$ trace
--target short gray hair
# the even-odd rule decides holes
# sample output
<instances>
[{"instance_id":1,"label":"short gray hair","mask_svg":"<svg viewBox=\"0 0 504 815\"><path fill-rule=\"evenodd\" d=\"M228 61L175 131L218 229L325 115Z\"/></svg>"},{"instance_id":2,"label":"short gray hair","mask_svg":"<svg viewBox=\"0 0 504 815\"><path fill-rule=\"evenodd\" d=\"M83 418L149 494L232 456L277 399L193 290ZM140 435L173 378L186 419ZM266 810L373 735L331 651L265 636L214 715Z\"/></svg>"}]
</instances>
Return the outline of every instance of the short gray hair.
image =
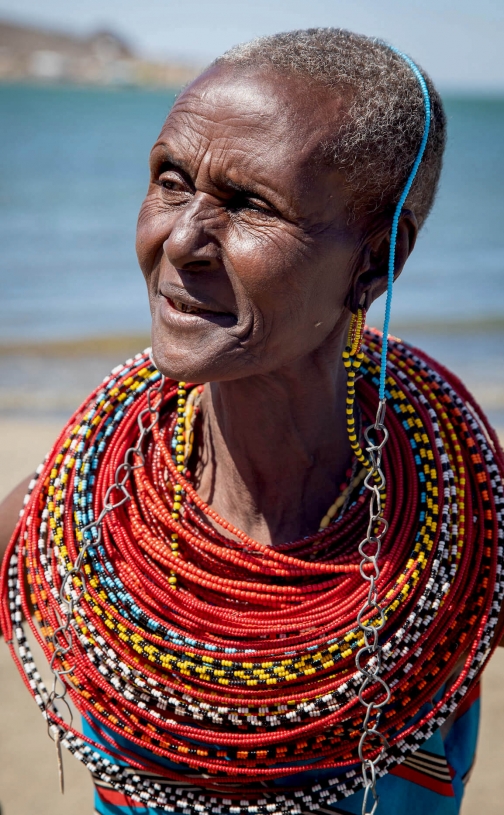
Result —
<instances>
[{"instance_id":1,"label":"short gray hair","mask_svg":"<svg viewBox=\"0 0 504 815\"><path fill-rule=\"evenodd\" d=\"M272 67L280 72L296 74L336 92L343 97L347 114L335 124L335 131L322 146L324 157L343 172L350 194L350 210L353 217L391 208L397 203L417 153L423 133L425 117L422 93L417 80L406 62L383 42L341 29L318 28L288 32L260 38L232 48L212 64L254 68ZM432 207L440 175L446 136L446 120L441 100L429 77L422 71L431 95L431 126L423 160L406 203L422 225Z\"/></svg>"}]
</instances>

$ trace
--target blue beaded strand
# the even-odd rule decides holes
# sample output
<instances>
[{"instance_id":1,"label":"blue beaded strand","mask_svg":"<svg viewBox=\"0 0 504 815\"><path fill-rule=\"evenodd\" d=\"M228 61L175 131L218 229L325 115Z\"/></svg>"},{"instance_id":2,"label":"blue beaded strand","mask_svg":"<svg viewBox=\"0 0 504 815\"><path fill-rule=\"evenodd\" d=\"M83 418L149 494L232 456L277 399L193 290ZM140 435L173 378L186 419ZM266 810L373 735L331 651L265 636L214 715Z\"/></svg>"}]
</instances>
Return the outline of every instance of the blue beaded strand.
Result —
<instances>
[{"instance_id":1,"label":"blue beaded strand","mask_svg":"<svg viewBox=\"0 0 504 815\"><path fill-rule=\"evenodd\" d=\"M385 386L388 345L388 336L391 312L398 224L401 212L414 180L423 157L429 134L431 118L431 108L430 95L425 80L416 64L406 55L394 47L389 45L390 50L402 58L409 66L417 79L422 91L425 111L425 121L423 134L418 153L400 198L396 206L392 222L389 253L387 290L381 356L379 388L379 398L381 402L385 399Z\"/></svg>"}]
</instances>

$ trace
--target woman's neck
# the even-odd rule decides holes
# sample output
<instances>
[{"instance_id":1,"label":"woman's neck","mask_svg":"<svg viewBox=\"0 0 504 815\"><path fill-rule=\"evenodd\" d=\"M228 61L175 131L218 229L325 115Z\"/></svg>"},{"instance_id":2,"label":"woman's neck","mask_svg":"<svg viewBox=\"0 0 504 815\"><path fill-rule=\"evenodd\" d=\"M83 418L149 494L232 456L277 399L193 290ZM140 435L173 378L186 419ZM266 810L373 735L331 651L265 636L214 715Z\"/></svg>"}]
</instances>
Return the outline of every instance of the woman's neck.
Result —
<instances>
[{"instance_id":1,"label":"woman's neck","mask_svg":"<svg viewBox=\"0 0 504 815\"><path fill-rule=\"evenodd\" d=\"M319 348L314 354L271 374L212 384L205 388L202 403L203 422L202 445L196 475L198 492L221 516L259 541L270 544L296 539L317 531L321 519L335 498L352 459L345 420L346 374L339 354L336 363L332 354L327 360Z\"/></svg>"}]
</instances>

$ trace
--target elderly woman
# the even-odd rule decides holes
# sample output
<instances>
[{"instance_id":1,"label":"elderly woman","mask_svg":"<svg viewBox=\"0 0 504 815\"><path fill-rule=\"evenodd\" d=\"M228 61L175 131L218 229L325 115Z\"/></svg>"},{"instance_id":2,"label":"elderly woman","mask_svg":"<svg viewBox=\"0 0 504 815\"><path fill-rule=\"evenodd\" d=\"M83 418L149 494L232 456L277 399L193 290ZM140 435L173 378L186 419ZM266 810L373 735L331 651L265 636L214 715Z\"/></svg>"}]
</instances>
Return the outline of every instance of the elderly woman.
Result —
<instances>
[{"instance_id":1,"label":"elderly woman","mask_svg":"<svg viewBox=\"0 0 504 815\"><path fill-rule=\"evenodd\" d=\"M139 215L137 249L152 311L152 349L119 366L74 415L36 475L4 561L2 627L56 744L60 773L62 744L90 768L97 786L97 813L240 813L371 812L389 813L456 814L474 755L479 676L497 639L503 584L501 565L502 454L477 405L455 377L418 351L390 337L364 328L365 309L387 289L388 278L400 274L434 199L446 137L440 97L409 60L381 43L339 30L321 29L277 35L235 48L220 58L178 97L151 152L149 189ZM34 664L22 624L30 618L54 673L54 687L45 688ZM18 489L3 508L3 535L9 539L22 498ZM84 735L71 724L66 707L70 699L84 716Z\"/></svg>"}]
</instances>

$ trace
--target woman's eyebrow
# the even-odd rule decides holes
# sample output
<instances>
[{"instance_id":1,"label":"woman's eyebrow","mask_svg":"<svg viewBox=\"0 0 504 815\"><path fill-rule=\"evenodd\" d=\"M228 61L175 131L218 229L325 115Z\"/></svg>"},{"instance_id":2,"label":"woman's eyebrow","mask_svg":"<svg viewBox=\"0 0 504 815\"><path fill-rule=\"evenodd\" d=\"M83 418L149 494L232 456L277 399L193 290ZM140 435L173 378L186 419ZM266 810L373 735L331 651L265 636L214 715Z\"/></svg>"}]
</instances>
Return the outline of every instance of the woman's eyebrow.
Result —
<instances>
[{"instance_id":1,"label":"woman's eyebrow","mask_svg":"<svg viewBox=\"0 0 504 815\"><path fill-rule=\"evenodd\" d=\"M190 170L188 164L182 159L175 157L165 145L161 143L156 143L151 151L150 158L150 162L156 161L157 162L162 161L163 164L168 164L177 169L179 169L189 176L190 176Z\"/></svg>"}]
</instances>

